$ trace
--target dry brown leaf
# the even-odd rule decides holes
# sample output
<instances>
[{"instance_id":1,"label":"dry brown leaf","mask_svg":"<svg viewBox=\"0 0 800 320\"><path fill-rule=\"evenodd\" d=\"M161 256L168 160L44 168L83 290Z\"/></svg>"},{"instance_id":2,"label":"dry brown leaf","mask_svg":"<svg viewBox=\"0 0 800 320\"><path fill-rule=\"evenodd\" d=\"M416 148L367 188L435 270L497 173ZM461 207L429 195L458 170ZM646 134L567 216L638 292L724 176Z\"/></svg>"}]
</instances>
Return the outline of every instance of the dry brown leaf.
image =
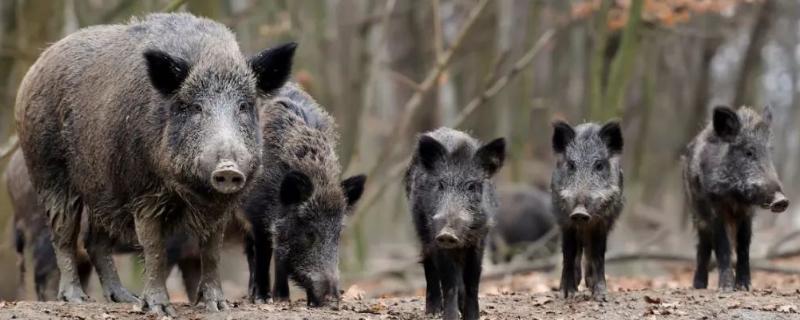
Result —
<instances>
[{"instance_id":1,"label":"dry brown leaf","mask_svg":"<svg viewBox=\"0 0 800 320\"><path fill-rule=\"evenodd\" d=\"M798 308L794 305L785 305L778 307L777 311L781 312L782 313L798 313Z\"/></svg>"},{"instance_id":2,"label":"dry brown leaf","mask_svg":"<svg viewBox=\"0 0 800 320\"><path fill-rule=\"evenodd\" d=\"M358 301L363 300L366 294L366 292L362 289L356 285L351 285L346 291L341 298L345 301Z\"/></svg>"},{"instance_id":3,"label":"dry brown leaf","mask_svg":"<svg viewBox=\"0 0 800 320\"><path fill-rule=\"evenodd\" d=\"M660 304L662 303L662 299L659 297L653 297L645 294L644 299L647 303L654 304Z\"/></svg>"}]
</instances>

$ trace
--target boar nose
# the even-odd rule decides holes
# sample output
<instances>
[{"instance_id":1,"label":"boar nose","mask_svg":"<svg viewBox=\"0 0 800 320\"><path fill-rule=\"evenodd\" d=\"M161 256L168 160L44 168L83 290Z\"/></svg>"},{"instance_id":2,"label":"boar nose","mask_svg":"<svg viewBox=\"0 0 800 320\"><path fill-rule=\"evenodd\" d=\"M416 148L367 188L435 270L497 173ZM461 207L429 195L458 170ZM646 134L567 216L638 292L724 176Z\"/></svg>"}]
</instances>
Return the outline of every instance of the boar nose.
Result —
<instances>
[{"instance_id":1,"label":"boar nose","mask_svg":"<svg viewBox=\"0 0 800 320\"><path fill-rule=\"evenodd\" d=\"M578 205L572 212L569 216L570 220L576 223L585 223L589 221L591 217L584 205Z\"/></svg>"},{"instance_id":2,"label":"boar nose","mask_svg":"<svg viewBox=\"0 0 800 320\"><path fill-rule=\"evenodd\" d=\"M212 172L211 179L211 184L213 188L219 192L226 194L234 193L239 191L244 187L246 179L244 175L233 161L223 161L217 165L216 169Z\"/></svg>"},{"instance_id":3,"label":"boar nose","mask_svg":"<svg viewBox=\"0 0 800 320\"><path fill-rule=\"evenodd\" d=\"M439 246L446 249L450 248L454 248L458 246L460 242L459 238L452 229L446 228L441 231L435 238L438 245Z\"/></svg>"},{"instance_id":4,"label":"boar nose","mask_svg":"<svg viewBox=\"0 0 800 320\"><path fill-rule=\"evenodd\" d=\"M782 192L779 191L774 194L772 201L770 205L770 210L775 213L780 213L785 211L788 207L790 202Z\"/></svg>"}]
</instances>

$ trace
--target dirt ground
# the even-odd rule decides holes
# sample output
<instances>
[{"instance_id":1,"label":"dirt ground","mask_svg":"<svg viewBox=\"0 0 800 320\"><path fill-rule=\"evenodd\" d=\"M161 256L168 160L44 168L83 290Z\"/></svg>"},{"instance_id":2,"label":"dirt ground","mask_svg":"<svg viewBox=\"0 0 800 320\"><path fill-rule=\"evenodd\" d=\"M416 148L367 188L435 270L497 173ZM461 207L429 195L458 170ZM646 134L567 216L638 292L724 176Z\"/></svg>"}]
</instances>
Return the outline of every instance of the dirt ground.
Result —
<instances>
[{"instance_id":1,"label":"dirt ground","mask_svg":"<svg viewBox=\"0 0 800 320\"><path fill-rule=\"evenodd\" d=\"M760 290L722 294L711 290L663 289L614 292L608 302L601 303L590 300L587 295L565 301L554 292L542 293L512 293L483 295L481 299L482 319L694 319L799 319L800 290L786 291ZM337 311L331 307L312 309L305 307L302 301L261 305L236 302L230 311L213 314L204 313L201 308L184 304L178 305L179 319L424 319L422 297L409 297L362 300L353 300L341 303ZM63 303L19 302L4 302L0 307L0 319L157 319L157 317L136 311L128 304L103 304L97 303L80 305Z\"/></svg>"}]
</instances>

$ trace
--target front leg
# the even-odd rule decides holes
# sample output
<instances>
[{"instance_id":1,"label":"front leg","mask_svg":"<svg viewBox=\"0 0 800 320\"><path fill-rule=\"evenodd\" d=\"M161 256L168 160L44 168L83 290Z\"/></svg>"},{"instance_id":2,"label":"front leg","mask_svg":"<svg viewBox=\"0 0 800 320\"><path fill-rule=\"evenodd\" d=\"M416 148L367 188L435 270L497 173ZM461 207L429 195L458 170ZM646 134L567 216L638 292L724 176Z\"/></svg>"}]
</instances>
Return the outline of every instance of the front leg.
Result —
<instances>
[{"instance_id":1,"label":"front leg","mask_svg":"<svg viewBox=\"0 0 800 320\"><path fill-rule=\"evenodd\" d=\"M271 236L261 231L253 230L246 236L246 243L249 268L250 269L249 292L250 299L252 303L266 303L271 300L270 283L270 262L272 255L272 251Z\"/></svg>"},{"instance_id":2,"label":"front leg","mask_svg":"<svg viewBox=\"0 0 800 320\"><path fill-rule=\"evenodd\" d=\"M744 216L738 225L736 247L737 257L735 281L736 290L749 291L751 284L749 258L749 251L752 235L752 218Z\"/></svg>"},{"instance_id":3,"label":"front leg","mask_svg":"<svg viewBox=\"0 0 800 320\"><path fill-rule=\"evenodd\" d=\"M423 259L423 264L426 281L426 306L425 313L429 315L438 314L442 313L442 294L438 272L435 262L434 254L427 254Z\"/></svg>"},{"instance_id":4,"label":"front leg","mask_svg":"<svg viewBox=\"0 0 800 320\"><path fill-rule=\"evenodd\" d=\"M714 246L715 255L718 263L719 275L719 287L720 291L727 292L732 291L734 286L734 275L731 266L731 247L723 219L719 216L712 222Z\"/></svg>"},{"instance_id":5,"label":"front leg","mask_svg":"<svg viewBox=\"0 0 800 320\"><path fill-rule=\"evenodd\" d=\"M591 266L587 272L587 278L591 273L591 284L588 280L586 284L591 286L592 296L595 301L607 301L607 288L604 269L605 255L607 242L608 230L605 225L596 225L590 232L590 238L587 244L588 252L588 264Z\"/></svg>"},{"instance_id":6,"label":"front leg","mask_svg":"<svg viewBox=\"0 0 800 320\"><path fill-rule=\"evenodd\" d=\"M456 320L459 316L459 312L458 293L462 275L461 268L457 266L451 257L444 253L437 253L437 259L438 275L441 282L443 297L443 320Z\"/></svg>"},{"instance_id":7,"label":"front leg","mask_svg":"<svg viewBox=\"0 0 800 320\"><path fill-rule=\"evenodd\" d=\"M290 269L287 261L280 259L276 258L275 273L275 283L274 285L273 296L276 301L290 301L289 283L288 278L289 280Z\"/></svg>"},{"instance_id":8,"label":"front leg","mask_svg":"<svg viewBox=\"0 0 800 320\"><path fill-rule=\"evenodd\" d=\"M222 310L226 310L229 308L222 291L219 270L220 253L223 242L224 230L227 221L223 218L216 225L214 229L207 238L200 240L200 249L202 269L202 273L201 282L198 294L198 302L203 303L208 311L215 312Z\"/></svg>"},{"instance_id":9,"label":"front leg","mask_svg":"<svg viewBox=\"0 0 800 320\"><path fill-rule=\"evenodd\" d=\"M576 294L578 285L576 281L576 275L579 280L580 275L576 269L576 263L581 263L578 255L579 245L576 228L562 228L562 251L563 255L562 272L560 287L564 298L568 298L572 295Z\"/></svg>"},{"instance_id":10,"label":"front leg","mask_svg":"<svg viewBox=\"0 0 800 320\"><path fill-rule=\"evenodd\" d=\"M164 245L165 238L163 232L162 223L158 216L154 215L143 215L141 214L136 217L134 222L137 236L143 250L145 265L145 285L142 294L140 306L144 310L148 310L159 315L175 316L176 312L169 302L169 298L165 283L168 269L167 266L166 251Z\"/></svg>"},{"instance_id":11,"label":"front leg","mask_svg":"<svg viewBox=\"0 0 800 320\"><path fill-rule=\"evenodd\" d=\"M463 318L466 320L476 320L480 317L478 296L480 280L482 269L481 265L484 248L481 245L480 247L469 249L466 255L463 279L465 292L464 303Z\"/></svg>"}]
</instances>

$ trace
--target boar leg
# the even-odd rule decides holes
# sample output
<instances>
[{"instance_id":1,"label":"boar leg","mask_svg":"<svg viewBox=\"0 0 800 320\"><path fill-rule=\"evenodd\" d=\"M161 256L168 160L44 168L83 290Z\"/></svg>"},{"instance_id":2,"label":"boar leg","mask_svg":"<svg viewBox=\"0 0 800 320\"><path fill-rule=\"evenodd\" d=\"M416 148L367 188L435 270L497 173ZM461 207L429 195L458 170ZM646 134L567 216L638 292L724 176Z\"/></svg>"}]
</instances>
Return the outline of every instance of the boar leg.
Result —
<instances>
[{"instance_id":1,"label":"boar leg","mask_svg":"<svg viewBox=\"0 0 800 320\"><path fill-rule=\"evenodd\" d=\"M478 296L479 286L482 269L481 263L484 249L481 246L476 248L468 249L465 259L465 263L463 279L465 294L462 315L465 320L476 320L480 317Z\"/></svg>"},{"instance_id":2,"label":"boar leg","mask_svg":"<svg viewBox=\"0 0 800 320\"><path fill-rule=\"evenodd\" d=\"M562 250L563 256L561 284L560 285L564 298L568 298L577 292L576 273L576 259L578 264L580 261L579 256L577 256L579 249L579 245L576 232L577 230L573 228L564 228L562 232Z\"/></svg>"},{"instance_id":3,"label":"boar leg","mask_svg":"<svg viewBox=\"0 0 800 320\"><path fill-rule=\"evenodd\" d=\"M722 291L733 291L734 279L733 271L731 267L731 246L722 217L718 214L712 223L713 231L714 249L716 258L718 263L719 275L719 289Z\"/></svg>"},{"instance_id":4,"label":"boar leg","mask_svg":"<svg viewBox=\"0 0 800 320\"><path fill-rule=\"evenodd\" d=\"M605 256L608 232L606 226L598 225L590 231L590 241L588 241L588 258L587 260L590 270L587 270L587 279L591 277L591 283L587 282L587 286L591 286L592 296L596 301L605 301L607 297L607 288L604 269Z\"/></svg>"},{"instance_id":5,"label":"boar leg","mask_svg":"<svg viewBox=\"0 0 800 320\"><path fill-rule=\"evenodd\" d=\"M736 290L749 291L751 282L750 277L749 251L752 235L752 218L748 217L743 217L738 225L736 237L736 246L737 258L735 280Z\"/></svg>"},{"instance_id":6,"label":"boar leg","mask_svg":"<svg viewBox=\"0 0 800 320\"><path fill-rule=\"evenodd\" d=\"M202 276L202 261L196 257L192 257L190 258L185 258L181 259L176 263L181 273L187 297L193 303L198 303L198 292L199 286Z\"/></svg>"},{"instance_id":7,"label":"boar leg","mask_svg":"<svg viewBox=\"0 0 800 320\"><path fill-rule=\"evenodd\" d=\"M216 230L213 230L207 238L200 241L200 245L202 269L202 278L198 294L199 301L205 304L206 310L214 312L228 309L228 305L224 297L221 286L221 282L218 268L220 259L220 253L222 248L224 233L224 229L227 224L227 219L222 219L216 226Z\"/></svg>"},{"instance_id":8,"label":"boar leg","mask_svg":"<svg viewBox=\"0 0 800 320\"><path fill-rule=\"evenodd\" d=\"M438 275L441 281L443 297L443 320L454 320L459 318L459 310L458 295L460 279L458 278L462 277L460 268L455 264L452 258L445 253L437 253L437 265Z\"/></svg>"},{"instance_id":9,"label":"boar leg","mask_svg":"<svg viewBox=\"0 0 800 320\"><path fill-rule=\"evenodd\" d=\"M274 300L279 301L289 301L290 296L289 287L289 277L290 269L287 262L276 258L275 273L275 282L274 286L273 295Z\"/></svg>"},{"instance_id":10,"label":"boar leg","mask_svg":"<svg viewBox=\"0 0 800 320\"><path fill-rule=\"evenodd\" d=\"M140 302L138 298L122 286L119 276L112 257L112 248L113 244L107 233L90 225L89 240L86 247L89 257L97 272L103 291L105 299L110 302L117 302L136 303Z\"/></svg>"},{"instance_id":11,"label":"boar leg","mask_svg":"<svg viewBox=\"0 0 800 320\"><path fill-rule=\"evenodd\" d=\"M47 210L51 231L52 241L58 267L61 272L59 281L58 300L73 302L83 302L91 300L82 289L78 272L78 258L77 242L81 223L82 203L77 195L65 188L61 190L46 190L40 194ZM55 181L67 181L66 179Z\"/></svg>"},{"instance_id":12,"label":"boar leg","mask_svg":"<svg viewBox=\"0 0 800 320\"><path fill-rule=\"evenodd\" d=\"M249 288L249 295L252 303L265 303L269 302L271 298L270 285L270 260L272 256L272 251L271 236L262 231L255 228L246 236L246 242L248 261L250 271Z\"/></svg>"},{"instance_id":13,"label":"boar leg","mask_svg":"<svg viewBox=\"0 0 800 320\"><path fill-rule=\"evenodd\" d=\"M148 310L160 315L176 316L176 311L170 304L165 282L167 275L167 257L164 245L166 239L163 234L162 224L158 214L140 214L135 217L135 227L138 240L142 247L144 256L145 268L145 283L140 304L143 310Z\"/></svg>"},{"instance_id":14,"label":"boar leg","mask_svg":"<svg viewBox=\"0 0 800 320\"><path fill-rule=\"evenodd\" d=\"M426 314L438 314L442 312L442 294L438 272L434 259L431 255L426 255L423 260L423 264L426 281L426 308L425 310Z\"/></svg>"},{"instance_id":15,"label":"boar leg","mask_svg":"<svg viewBox=\"0 0 800 320\"><path fill-rule=\"evenodd\" d=\"M708 227L698 226L697 228L698 238L696 263L697 264L694 276L693 285L694 289L703 289L707 288L708 281L709 265L713 245L712 238L712 232Z\"/></svg>"}]
</instances>

